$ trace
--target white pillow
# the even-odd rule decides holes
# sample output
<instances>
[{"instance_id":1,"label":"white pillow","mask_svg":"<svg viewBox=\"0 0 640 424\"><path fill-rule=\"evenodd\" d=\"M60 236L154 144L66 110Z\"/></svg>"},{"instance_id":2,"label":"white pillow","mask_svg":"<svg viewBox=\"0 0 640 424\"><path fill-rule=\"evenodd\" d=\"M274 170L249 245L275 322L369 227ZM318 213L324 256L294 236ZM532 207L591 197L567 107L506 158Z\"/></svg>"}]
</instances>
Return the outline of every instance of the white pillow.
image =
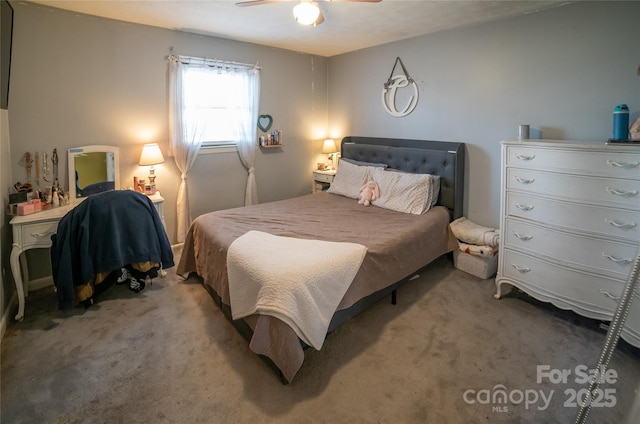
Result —
<instances>
[{"instance_id":1,"label":"white pillow","mask_svg":"<svg viewBox=\"0 0 640 424\"><path fill-rule=\"evenodd\" d=\"M371 179L369 176L371 170L376 168L368 166L358 166L348 162L341 160L333 181L327 191L329 193L337 194L358 200L360 193L360 189L365 183Z\"/></svg>"},{"instance_id":2,"label":"white pillow","mask_svg":"<svg viewBox=\"0 0 640 424\"><path fill-rule=\"evenodd\" d=\"M439 177L428 174L418 174L399 172L393 172L381 170L377 170L371 174L374 181L378 183L380 190L380 198L373 201L372 204L379 207L396 211L420 215L425 213L434 205L437 200L436 185L439 193Z\"/></svg>"},{"instance_id":3,"label":"white pillow","mask_svg":"<svg viewBox=\"0 0 640 424\"><path fill-rule=\"evenodd\" d=\"M363 166L370 166L374 167L387 168L388 166L387 164L383 163L376 163L361 161L356 160L348 158L341 158L339 163L347 162L354 165Z\"/></svg>"}]
</instances>

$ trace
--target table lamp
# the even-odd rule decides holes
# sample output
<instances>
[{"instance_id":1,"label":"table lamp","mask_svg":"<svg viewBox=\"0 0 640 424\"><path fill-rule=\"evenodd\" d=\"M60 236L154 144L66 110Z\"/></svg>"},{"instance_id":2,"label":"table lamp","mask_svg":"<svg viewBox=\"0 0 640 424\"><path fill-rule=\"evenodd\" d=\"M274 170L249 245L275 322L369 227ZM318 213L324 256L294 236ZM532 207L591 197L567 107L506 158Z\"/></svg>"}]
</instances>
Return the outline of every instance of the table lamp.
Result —
<instances>
[{"instance_id":1,"label":"table lamp","mask_svg":"<svg viewBox=\"0 0 640 424\"><path fill-rule=\"evenodd\" d=\"M331 161L333 166L333 158L338 151L335 141L332 139L325 139L323 143L322 152L322 153L329 154L329 158Z\"/></svg>"},{"instance_id":2,"label":"table lamp","mask_svg":"<svg viewBox=\"0 0 640 424\"><path fill-rule=\"evenodd\" d=\"M157 143L144 144L141 154L139 162L139 166L150 166L149 175L149 182L150 190L147 190L148 194L155 194L155 172L154 165L162 163L165 161L161 151Z\"/></svg>"}]
</instances>

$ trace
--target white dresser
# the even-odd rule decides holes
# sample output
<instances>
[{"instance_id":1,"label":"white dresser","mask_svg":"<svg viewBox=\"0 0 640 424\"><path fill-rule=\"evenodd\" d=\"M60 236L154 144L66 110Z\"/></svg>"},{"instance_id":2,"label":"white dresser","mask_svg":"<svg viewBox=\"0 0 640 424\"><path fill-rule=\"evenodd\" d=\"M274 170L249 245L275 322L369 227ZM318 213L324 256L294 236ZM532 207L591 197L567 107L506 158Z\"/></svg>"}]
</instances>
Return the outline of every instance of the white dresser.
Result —
<instances>
[{"instance_id":1,"label":"white dresser","mask_svg":"<svg viewBox=\"0 0 640 424\"><path fill-rule=\"evenodd\" d=\"M640 241L640 150L638 146L597 143L590 144L565 141L541 140L522 142L502 141L501 240L495 298L501 298L501 284L507 283L517 287L533 297L594 319L611 320L637 254ZM640 348L640 297L637 292L623 332L623 339Z\"/></svg>"}]
</instances>

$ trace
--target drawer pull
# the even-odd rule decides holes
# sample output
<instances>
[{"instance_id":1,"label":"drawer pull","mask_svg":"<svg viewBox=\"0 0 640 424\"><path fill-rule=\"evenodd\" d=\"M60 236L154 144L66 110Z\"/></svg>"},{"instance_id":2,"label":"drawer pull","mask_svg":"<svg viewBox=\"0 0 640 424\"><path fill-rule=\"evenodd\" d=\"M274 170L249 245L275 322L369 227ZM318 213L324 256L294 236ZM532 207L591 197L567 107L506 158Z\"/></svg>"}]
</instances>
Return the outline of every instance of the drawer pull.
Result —
<instances>
[{"instance_id":1,"label":"drawer pull","mask_svg":"<svg viewBox=\"0 0 640 424\"><path fill-rule=\"evenodd\" d=\"M600 289L601 294L614 300L618 300L622 297L616 296L614 296L611 294L602 289ZM633 296L640 300L640 294L637 290L631 295Z\"/></svg>"},{"instance_id":2,"label":"drawer pull","mask_svg":"<svg viewBox=\"0 0 640 424\"><path fill-rule=\"evenodd\" d=\"M607 186L605 190L609 193L620 196L624 196L629 197L638 195L638 190L626 191L622 190L618 190Z\"/></svg>"},{"instance_id":3,"label":"drawer pull","mask_svg":"<svg viewBox=\"0 0 640 424\"><path fill-rule=\"evenodd\" d=\"M609 298L615 300L619 300L620 298L619 296L615 296L608 292L602 289L600 289L600 293Z\"/></svg>"},{"instance_id":4,"label":"drawer pull","mask_svg":"<svg viewBox=\"0 0 640 424\"><path fill-rule=\"evenodd\" d=\"M531 240L533 237L534 236L528 235L523 235L519 233L516 231L514 231L513 234L519 239L525 241Z\"/></svg>"},{"instance_id":5,"label":"drawer pull","mask_svg":"<svg viewBox=\"0 0 640 424\"><path fill-rule=\"evenodd\" d=\"M535 157L535 155L529 155L515 154L515 157L520 160L524 160L526 161L533 160Z\"/></svg>"},{"instance_id":6,"label":"drawer pull","mask_svg":"<svg viewBox=\"0 0 640 424\"><path fill-rule=\"evenodd\" d=\"M515 206L519 209L525 211L529 211L535 208L534 207L533 205L525 205L518 203L516 203Z\"/></svg>"},{"instance_id":7,"label":"drawer pull","mask_svg":"<svg viewBox=\"0 0 640 424\"><path fill-rule=\"evenodd\" d=\"M533 178L524 178L516 176L515 178L517 182L524 184L530 184L534 182L536 180Z\"/></svg>"},{"instance_id":8,"label":"drawer pull","mask_svg":"<svg viewBox=\"0 0 640 424\"><path fill-rule=\"evenodd\" d=\"M607 164L611 166L623 168L634 168L639 166L640 162L635 162L631 163L627 162L618 162L610 160L607 160Z\"/></svg>"},{"instance_id":9,"label":"drawer pull","mask_svg":"<svg viewBox=\"0 0 640 424\"><path fill-rule=\"evenodd\" d=\"M31 233L31 236L34 238L39 238L51 236L55 232L46 232L44 233Z\"/></svg>"},{"instance_id":10,"label":"drawer pull","mask_svg":"<svg viewBox=\"0 0 640 424\"><path fill-rule=\"evenodd\" d=\"M636 227L637 224L633 222L629 223L621 223L611 219L605 218L605 222L606 222L618 228L630 229Z\"/></svg>"},{"instance_id":11,"label":"drawer pull","mask_svg":"<svg viewBox=\"0 0 640 424\"><path fill-rule=\"evenodd\" d=\"M515 264L512 264L512 265L518 272L523 273L523 274L528 272L532 270L531 269L526 267L522 267Z\"/></svg>"},{"instance_id":12,"label":"drawer pull","mask_svg":"<svg viewBox=\"0 0 640 424\"><path fill-rule=\"evenodd\" d=\"M634 260L630 258L618 258L603 252L602 255L609 260L616 263L628 264L632 262Z\"/></svg>"}]
</instances>

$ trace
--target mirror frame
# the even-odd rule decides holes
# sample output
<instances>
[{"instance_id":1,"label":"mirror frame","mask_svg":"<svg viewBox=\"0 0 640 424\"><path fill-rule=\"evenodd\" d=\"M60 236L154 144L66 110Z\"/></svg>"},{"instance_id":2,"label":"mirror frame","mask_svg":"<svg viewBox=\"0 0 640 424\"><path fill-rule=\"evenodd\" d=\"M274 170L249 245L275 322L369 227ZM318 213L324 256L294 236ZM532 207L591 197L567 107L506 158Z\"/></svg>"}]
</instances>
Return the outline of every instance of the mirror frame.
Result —
<instances>
[{"instance_id":1,"label":"mirror frame","mask_svg":"<svg viewBox=\"0 0 640 424\"><path fill-rule=\"evenodd\" d=\"M83 154L96 152L113 153L114 155L114 186L116 190L120 188L119 150L119 147L106 145L89 145L85 146L81 146L72 148L68 150L68 168L69 188L68 190L70 202L77 202L82 200L87 197L76 197L75 174L75 158Z\"/></svg>"}]
</instances>

